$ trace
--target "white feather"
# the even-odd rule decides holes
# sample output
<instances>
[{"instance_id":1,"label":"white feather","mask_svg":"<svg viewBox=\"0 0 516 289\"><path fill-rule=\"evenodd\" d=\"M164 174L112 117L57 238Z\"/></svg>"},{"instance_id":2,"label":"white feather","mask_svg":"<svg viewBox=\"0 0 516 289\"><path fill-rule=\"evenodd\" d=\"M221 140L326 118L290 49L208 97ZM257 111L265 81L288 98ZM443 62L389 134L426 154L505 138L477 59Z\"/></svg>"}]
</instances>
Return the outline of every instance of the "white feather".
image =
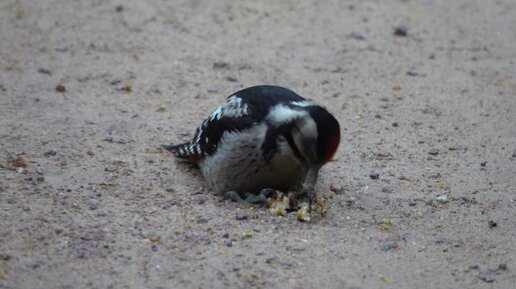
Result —
<instances>
[{"instance_id":1,"label":"white feather","mask_svg":"<svg viewBox=\"0 0 516 289\"><path fill-rule=\"evenodd\" d=\"M275 105L277 106L272 107L268 115L267 114L267 119L272 123L276 125L280 125L294 120L295 119L303 117L307 115L307 112L302 110L296 110L281 104Z\"/></svg>"}]
</instances>

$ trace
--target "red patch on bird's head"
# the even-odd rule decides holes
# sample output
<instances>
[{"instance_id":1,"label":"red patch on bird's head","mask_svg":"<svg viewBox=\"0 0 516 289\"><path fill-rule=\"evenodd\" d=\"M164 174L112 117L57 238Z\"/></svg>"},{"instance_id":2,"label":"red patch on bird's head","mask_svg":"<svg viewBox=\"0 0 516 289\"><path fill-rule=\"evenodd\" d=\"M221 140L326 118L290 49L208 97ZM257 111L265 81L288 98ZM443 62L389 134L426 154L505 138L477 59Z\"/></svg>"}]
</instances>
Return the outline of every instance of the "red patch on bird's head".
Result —
<instances>
[{"instance_id":1,"label":"red patch on bird's head","mask_svg":"<svg viewBox=\"0 0 516 289\"><path fill-rule=\"evenodd\" d=\"M328 142L326 145L326 150L327 150L326 154L326 158L325 162L332 160L337 150L340 143L340 127L339 129L335 131L331 134Z\"/></svg>"},{"instance_id":2,"label":"red patch on bird's head","mask_svg":"<svg viewBox=\"0 0 516 289\"><path fill-rule=\"evenodd\" d=\"M311 111L311 115L317 124L318 134L317 145L318 159L321 163L325 163L331 160L337 150L340 143L340 126L338 122L333 115L332 115L325 109L321 107L317 107Z\"/></svg>"}]
</instances>

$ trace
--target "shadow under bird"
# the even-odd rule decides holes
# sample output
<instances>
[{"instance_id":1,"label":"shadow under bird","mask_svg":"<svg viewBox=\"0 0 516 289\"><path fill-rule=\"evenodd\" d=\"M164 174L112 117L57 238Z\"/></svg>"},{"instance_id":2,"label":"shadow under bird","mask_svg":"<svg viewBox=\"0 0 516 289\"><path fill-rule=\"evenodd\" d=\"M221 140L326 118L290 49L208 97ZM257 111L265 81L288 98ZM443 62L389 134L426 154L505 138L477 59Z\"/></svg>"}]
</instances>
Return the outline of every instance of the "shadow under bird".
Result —
<instances>
[{"instance_id":1,"label":"shadow under bird","mask_svg":"<svg viewBox=\"0 0 516 289\"><path fill-rule=\"evenodd\" d=\"M252 202L264 199L271 189L284 191L293 190L299 195L307 195L311 201L315 198L315 186L320 168L332 158L340 144L340 127L336 118L324 108L286 88L268 85L261 85L243 89L231 95L204 120L196 130L192 140L178 145L163 145L162 147L179 157L197 165L211 189L235 200L243 202Z\"/></svg>"}]
</instances>

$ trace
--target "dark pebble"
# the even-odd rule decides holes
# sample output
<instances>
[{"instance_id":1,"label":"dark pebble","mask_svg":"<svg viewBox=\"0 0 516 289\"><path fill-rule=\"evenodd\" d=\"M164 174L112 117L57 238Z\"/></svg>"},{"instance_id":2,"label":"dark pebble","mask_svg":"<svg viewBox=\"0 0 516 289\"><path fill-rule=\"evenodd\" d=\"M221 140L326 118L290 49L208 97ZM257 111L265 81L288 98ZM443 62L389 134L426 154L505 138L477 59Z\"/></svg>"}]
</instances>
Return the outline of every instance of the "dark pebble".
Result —
<instances>
[{"instance_id":1,"label":"dark pebble","mask_svg":"<svg viewBox=\"0 0 516 289\"><path fill-rule=\"evenodd\" d=\"M222 68L227 68L229 66L228 63L220 61L216 62L213 63L213 68L221 69Z\"/></svg>"},{"instance_id":2,"label":"dark pebble","mask_svg":"<svg viewBox=\"0 0 516 289\"><path fill-rule=\"evenodd\" d=\"M94 156L94 152L92 151L87 151L87 153L86 151L87 155L92 156Z\"/></svg>"},{"instance_id":3,"label":"dark pebble","mask_svg":"<svg viewBox=\"0 0 516 289\"><path fill-rule=\"evenodd\" d=\"M64 85L60 84L56 85L55 90L58 92L62 92L60 93L66 92L66 87Z\"/></svg>"},{"instance_id":4,"label":"dark pebble","mask_svg":"<svg viewBox=\"0 0 516 289\"><path fill-rule=\"evenodd\" d=\"M477 264L472 264L474 265L470 265L469 264L468 269L473 270L475 270L479 268L479 265Z\"/></svg>"},{"instance_id":5,"label":"dark pebble","mask_svg":"<svg viewBox=\"0 0 516 289\"><path fill-rule=\"evenodd\" d=\"M226 242L225 240L225 245L228 247L232 247L233 245L233 240L227 240Z\"/></svg>"},{"instance_id":6,"label":"dark pebble","mask_svg":"<svg viewBox=\"0 0 516 289\"><path fill-rule=\"evenodd\" d=\"M119 13L122 12L123 12L124 8L122 5L118 5L115 7L115 11Z\"/></svg>"},{"instance_id":7,"label":"dark pebble","mask_svg":"<svg viewBox=\"0 0 516 289\"><path fill-rule=\"evenodd\" d=\"M237 78L232 76L228 76L226 79L227 81L232 82L236 82L239 80Z\"/></svg>"},{"instance_id":8,"label":"dark pebble","mask_svg":"<svg viewBox=\"0 0 516 289\"><path fill-rule=\"evenodd\" d=\"M228 234L230 233L226 233L221 237L228 239L230 235Z\"/></svg>"},{"instance_id":9,"label":"dark pebble","mask_svg":"<svg viewBox=\"0 0 516 289\"><path fill-rule=\"evenodd\" d=\"M501 263L500 265L499 263L498 269L503 270L507 270L507 264L503 263Z\"/></svg>"},{"instance_id":10,"label":"dark pebble","mask_svg":"<svg viewBox=\"0 0 516 289\"><path fill-rule=\"evenodd\" d=\"M44 182L45 180L46 179L42 176L40 176L36 178L36 181L40 182Z\"/></svg>"},{"instance_id":11,"label":"dark pebble","mask_svg":"<svg viewBox=\"0 0 516 289\"><path fill-rule=\"evenodd\" d=\"M497 227L497 222L493 220L489 220L488 223L488 224L491 228L496 227Z\"/></svg>"},{"instance_id":12,"label":"dark pebble","mask_svg":"<svg viewBox=\"0 0 516 289\"><path fill-rule=\"evenodd\" d=\"M247 220L249 218L248 214L241 212L237 212L236 215L236 220Z\"/></svg>"},{"instance_id":13,"label":"dark pebble","mask_svg":"<svg viewBox=\"0 0 516 289\"><path fill-rule=\"evenodd\" d=\"M156 245L152 245L151 250L152 248L153 253L154 252L158 251L158 246Z\"/></svg>"},{"instance_id":14,"label":"dark pebble","mask_svg":"<svg viewBox=\"0 0 516 289\"><path fill-rule=\"evenodd\" d=\"M52 149L44 153L44 156L48 157L51 156L55 156L57 153L58 152Z\"/></svg>"},{"instance_id":15,"label":"dark pebble","mask_svg":"<svg viewBox=\"0 0 516 289\"><path fill-rule=\"evenodd\" d=\"M274 262L275 260L276 262L276 257L270 257L268 258L264 261L268 264L270 264Z\"/></svg>"},{"instance_id":16,"label":"dark pebble","mask_svg":"<svg viewBox=\"0 0 516 289\"><path fill-rule=\"evenodd\" d=\"M357 32L352 32L347 35L347 38L358 40L364 40L365 38L361 33Z\"/></svg>"},{"instance_id":17,"label":"dark pebble","mask_svg":"<svg viewBox=\"0 0 516 289\"><path fill-rule=\"evenodd\" d=\"M489 283L491 283L495 281L495 277L493 275L489 274L481 274L483 275L479 275L479 278L483 281Z\"/></svg>"},{"instance_id":18,"label":"dark pebble","mask_svg":"<svg viewBox=\"0 0 516 289\"><path fill-rule=\"evenodd\" d=\"M52 75L51 71L47 69L43 68L39 68L37 71L40 73L48 75Z\"/></svg>"},{"instance_id":19,"label":"dark pebble","mask_svg":"<svg viewBox=\"0 0 516 289\"><path fill-rule=\"evenodd\" d=\"M487 163L487 161L483 161L485 162L481 162L480 165L482 167L486 167Z\"/></svg>"},{"instance_id":20,"label":"dark pebble","mask_svg":"<svg viewBox=\"0 0 516 289\"><path fill-rule=\"evenodd\" d=\"M88 232L82 236L81 239L85 241L91 241L95 239L95 238L92 233Z\"/></svg>"},{"instance_id":21,"label":"dark pebble","mask_svg":"<svg viewBox=\"0 0 516 289\"><path fill-rule=\"evenodd\" d=\"M428 151L428 155L429 154L434 156L439 155L439 149L431 149Z\"/></svg>"},{"instance_id":22,"label":"dark pebble","mask_svg":"<svg viewBox=\"0 0 516 289\"><path fill-rule=\"evenodd\" d=\"M408 28L405 26L397 26L396 28L395 26L394 34L395 36L404 37L408 36Z\"/></svg>"},{"instance_id":23,"label":"dark pebble","mask_svg":"<svg viewBox=\"0 0 516 289\"><path fill-rule=\"evenodd\" d=\"M398 127L399 125L399 123L397 122L393 122L390 124L394 127Z\"/></svg>"},{"instance_id":24,"label":"dark pebble","mask_svg":"<svg viewBox=\"0 0 516 289\"><path fill-rule=\"evenodd\" d=\"M392 193L392 190L388 188L385 187L380 190L384 193Z\"/></svg>"},{"instance_id":25,"label":"dark pebble","mask_svg":"<svg viewBox=\"0 0 516 289\"><path fill-rule=\"evenodd\" d=\"M198 194L194 196L193 199L197 204L201 204L205 203L208 199L205 195L201 194Z\"/></svg>"},{"instance_id":26,"label":"dark pebble","mask_svg":"<svg viewBox=\"0 0 516 289\"><path fill-rule=\"evenodd\" d=\"M372 179L379 179L379 173L372 173L368 176Z\"/></svg>"}]
</instances>

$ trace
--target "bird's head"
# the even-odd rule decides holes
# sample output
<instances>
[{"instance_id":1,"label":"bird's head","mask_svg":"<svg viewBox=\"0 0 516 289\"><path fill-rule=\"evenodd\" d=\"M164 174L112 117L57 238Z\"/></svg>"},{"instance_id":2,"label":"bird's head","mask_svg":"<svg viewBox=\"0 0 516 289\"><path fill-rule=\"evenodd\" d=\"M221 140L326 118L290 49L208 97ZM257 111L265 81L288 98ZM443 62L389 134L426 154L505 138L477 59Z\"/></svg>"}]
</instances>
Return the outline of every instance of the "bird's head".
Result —
<instances>
[{"instance_id":1,"label":"bird's head","mask_svg":"<svg viewBox=\"0 0 516 289\"><path fill-rule=\"evenodd\" d=\"M310 166L321 166L332 159L340 143L340 126L337 120L325 108L315 105L305 107L307 113L296 119L291 132L292 139L300 154Z\"/></svg>"}]
</instances>

